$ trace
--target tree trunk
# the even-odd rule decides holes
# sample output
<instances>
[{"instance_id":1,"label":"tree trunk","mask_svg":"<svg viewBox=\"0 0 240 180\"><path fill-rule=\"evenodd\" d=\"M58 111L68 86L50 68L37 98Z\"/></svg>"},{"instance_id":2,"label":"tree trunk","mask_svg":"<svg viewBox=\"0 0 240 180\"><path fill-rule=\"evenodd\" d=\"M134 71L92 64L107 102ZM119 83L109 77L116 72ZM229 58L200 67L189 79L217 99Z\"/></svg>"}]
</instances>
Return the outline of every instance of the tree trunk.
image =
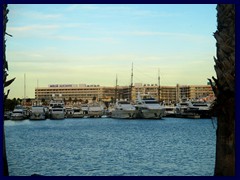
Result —
<instances>
[{"instance_id":1,"label":"tree trunk","mask_svg":"<svg viewBox=\"0 0 240 180\"><path fill-rule=\"evenodd\" d=\"M7 80L6 81L7 75L8 66L7 64L5 52L6 41L5 40L6 28L7 20L8 22L7 15L8 11L7 6L6 4L3 4L3 70L4 74L3 83L4 87L8 86L12 83L8 84L6 84ZM4 125L3 128L3 174L4 176L8 176L9 175L8 168L7 158L6 153L5 138L4 129ZM4 93L4 105L6 101L6 100L8 93L6 96Z\"/></svg>"},{"instance_id":2,"label":"tree trunk","mask_svg":"<svg viewBox=\"0 0 240 180\"><path fill-rule=\"evenodd\" d=\"M216 135L216 156L214 176L235 176L235 5L231 4L218 4L217 7L217 20L218 24L217 31L213 34L217 42L217 58L214 58L216 64L215 68L217 79L213 78L215 85L211 83L216 97L215 108L217 112L217 117L218 125Z\"/></svg>"},{"instance_id":3,"label":"tree trunk","mask_svg":"<svg viewBox=\"0 0 240 180\"><path fill-rule=\"evenodd\" d=\"M222 108L223 112L218 114L218 123L217 134L216 151L216 155L215 170L214 175L217 176L234 176L235 174L235 124L234 119L235 113L234 109L230 108L229 108L226 113L226 109ZM232 98L227 101L225 106L231 107L234 103L234 99Z\"/></svg>"},{"instance_id":4,"label":"tree trunk","mask_svg":"<svg viewBox=\"0 0 240 180\"><path fill-rule=\"evenodd\" d=\"M9 176L8 166L6 153L5 138L5 134L3 131L3 164L4 162L3 166L4 170L3 168L3 175L5 176Z\"/></svg>"}]
</instances>

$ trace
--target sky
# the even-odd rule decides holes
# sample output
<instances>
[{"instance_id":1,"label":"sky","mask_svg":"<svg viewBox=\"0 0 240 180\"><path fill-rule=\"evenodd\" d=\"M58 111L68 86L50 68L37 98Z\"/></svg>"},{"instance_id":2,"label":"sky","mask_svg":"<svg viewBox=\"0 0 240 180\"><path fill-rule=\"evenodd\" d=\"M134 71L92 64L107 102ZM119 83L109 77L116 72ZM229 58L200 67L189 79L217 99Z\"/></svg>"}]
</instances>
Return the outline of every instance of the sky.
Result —
<instances>
[{"instance_id":1,"label":"sky","mask_svg":"<svg viewBox=\"0 0 240 180\"><path fill-rule=\"evenodd\" d=\"M158 70L160 73L161 85L172 86L177 84L184 85L207 85L207 79L215 75L213 56L216 56L216 42L212 34L217 30L216 4L189 5L185 4L96 4L44 4L40 5L22 4L8 4L9 13L8 17L7 32L14 37L6 36L7 42L6 55L9 67L9 79L16 77L15 81L11 84L9 98L24 98L24 73L26 77L26 97L34 98L35 87L46 87L50 84L94 84L104 86L115 86L116 76L118 77L118 86L131 85L131 67L133 62L133 83L158 83Z\"/></svg>"}]
</instances>

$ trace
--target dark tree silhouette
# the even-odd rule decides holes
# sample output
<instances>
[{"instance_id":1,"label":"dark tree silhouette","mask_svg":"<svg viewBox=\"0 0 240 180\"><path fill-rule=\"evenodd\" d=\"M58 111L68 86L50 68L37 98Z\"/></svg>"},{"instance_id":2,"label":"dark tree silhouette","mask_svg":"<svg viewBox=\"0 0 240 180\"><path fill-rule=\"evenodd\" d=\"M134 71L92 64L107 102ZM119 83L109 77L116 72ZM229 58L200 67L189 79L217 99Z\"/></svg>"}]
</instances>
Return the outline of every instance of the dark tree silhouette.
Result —
<instances>
[{"instance_id":1,"label":"dark tree silhouette","mask_svg":"<svg viewBox=\"0 0 240 180\"><path fill-rule=\"evenodd\" d=\"M8 68L8 63L6 59L6 41L5 36L6 34L10 36L12 36L7 33L6 32L6 27L8 20L7 15L9 11L6 4L3 4L3 87L5 88L9 86L15 79L16 78L10 79L12 80L7 80L8 72L7 74ZM9 175L8 168L6 152L5 140L4 125L3 127L3 162L4 170L3 168L4 174L4 176L8 176ZM6 101L10 91L8 88L6 95L4 92L4 107L6 102Z\"/></svg>"},{"instance_id":2,"label":"dark tree silhouette","mask_svg":"<svg viewBox=\"0 0 240 180\"><path fill-rule=\"evenodd\" d=\"M214 84L210 78L209 80L216 97L213 108L217 114L217 121L218 125L216 135L216 156L214 176L235 176L235 5L231 4L218 4L217 7L217 23L218 21L217 31L213 34L217 42L216 44L217 48L217 56L218 57L214 58L215 62L215 68L217 79L213 77L212 78L215 83Z\"/></svg>"}]
</instances>

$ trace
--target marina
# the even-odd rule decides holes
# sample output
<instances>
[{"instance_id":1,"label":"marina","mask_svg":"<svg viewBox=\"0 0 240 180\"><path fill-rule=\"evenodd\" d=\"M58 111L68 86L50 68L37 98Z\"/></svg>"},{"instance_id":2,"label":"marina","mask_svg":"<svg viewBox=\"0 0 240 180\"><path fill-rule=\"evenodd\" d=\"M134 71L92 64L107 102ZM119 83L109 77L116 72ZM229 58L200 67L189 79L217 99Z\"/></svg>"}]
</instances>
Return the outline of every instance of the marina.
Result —
<instances>
[{"instance_id":1,"label":"marina","mask_svg":"<svg viewBox=\"0 0 240 180\"><path fill-rule=\"evenodd\" d=\"M169 87L165 87L160 86L160 80L159 69L158 72L158 84L149 84L135 83L133 86L133 64L132 62L131 75L131 82L130 86L118 86L118 79L116 76L116 84L115 88L103 87L99 85L73 84L50 84L47 89L37 87L35 90L35 98L31 100L30 98L22 100L21 105L27 110L28 114L25 111L24 117L21 117L20 112L17 113L13 111L10 117L11 120L22 120L27 118L34 119L44 119L48 118L58 120L69 118L81 118L85 117L94 118L99 118L103 117L129 119L160 119L165 116L169 117L192 118L196 119L201 118L211 118L210 107L215 98L212 89L210 85L204 86L180 86L177 83L176 87L171 87L172 94L170 98ZM31 101L45 103L44 111L41 114L33 112L35 108L33 104L30 108L29 103ZM9 108L4 117L6 121L8 118ZM168 92L167 97L163 90L165 88ZM24 86L26 86L25 75L24 76ZM26 89L24 89L24 97L26 97L25 93Z\"/></svg>"},{"instance_id":2,"label":"marina","mask_svg":"<svg viewBox=\"0 0 240 180\"><path fill-rule=\"evenodd\" d=\"M63 100L55 101L51 101L49 106L37 105L39 106L34 105L29 108L23 107L18 105L13 111L7 111L4 116L4 120L22 120L26 119L35 120L57 119L82 118L98 118L105 117L109 118L132 119L160 119L164 117L189 118L199 119L202 118L210 118L213 116L210 112L210 104L203 102L186 102L178 103L176 106L172 105L165 105L156 101L154 98L143 99L139 98L136 102L132 102L124 100L119 100L114 104L110 104L108 108L104 104L96 103L86 104L74 106L65 106Z\"/></svg>"},{"instance_id":3,"label":"marina","mask_svg":"<svg viewBox=\"0 0 240 180\"><path fill-rule=\"evenodd\" d=\"M4 120L22 120L26 119L37 120L53 119L78 118L88 117L89 118L97 118L106 117L110 118L131 119L160 119L164 117L189 118L199 119L200 118L210 118L213 116L210 112L211 103L200 101L187 101L181 102L176 104L166 105L160 102L149 96L148 99L145 95L143 99L139 95L136 101L132 102L125 100L117 100L115 104L109 104L108 107L103 103L99 103L95 102L87 104L81 104L70 106L66 106L62 99L55 100L51 100L49 106L37 105L33 105L30 107L25 107L17 105L13 111L6 111L4 116Z\"/></svg>"}]
</instances>

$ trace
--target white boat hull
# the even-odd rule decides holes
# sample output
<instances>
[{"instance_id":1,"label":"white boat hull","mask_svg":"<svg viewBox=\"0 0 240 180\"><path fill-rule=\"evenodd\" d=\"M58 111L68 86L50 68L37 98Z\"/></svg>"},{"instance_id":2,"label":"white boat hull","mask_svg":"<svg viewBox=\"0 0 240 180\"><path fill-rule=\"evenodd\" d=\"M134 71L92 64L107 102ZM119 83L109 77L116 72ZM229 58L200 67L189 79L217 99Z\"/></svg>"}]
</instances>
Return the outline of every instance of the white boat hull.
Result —
<instances>
[{"instance_id":1,"label":"white boat hull","mask_svg":"<svg viewBox=\"0 0 240 180\"><path fill-rule=\"evenodd\" d=\"M74 113L73 115L72 113L72 118L83 118L84 116L84 114L82 113Z\"/></svg>"},{"instance_id":2,"label":"white boat hull","mask_svg":"<svg viewBox=\"0 0 240 180\"><path fill-rule=\"evenodd\" d=\"M137 111L133 110L113 110L112 113L111 117L114 118L128 119L132 119L137 117L136 116Z\"/></svg>"},{"instance_id":3,"label":"white boat hull","mask_svg":"<svg viewBox=\"0 0 240 180\"><path fill-rule=\"evenodd\" d=\"M35 113L31 114L32 115L28 118L31 120L45 120L46 119L45 114L39 113Z\"/></svg>"},{"instance_id":4,"label":"white boat hull","mask_svg":"<svg viewBox=\"0 0 240 180\"><path fill-rule=\"evenodd\" d=\"M51 115L51 119L64 119L65 118L65 114L63 113L52 113Z\"/></svg>"},{"instance_id":5,"label":"white boat hull","mask_svg":"<svg viewBox=\"0 0 240 180\"><path fill-rule=\"evenodd\" d=\"M140 113L141 114L141 118L148 119L161 119L163 117L165 110L163 109L142 109Z\"/></svg>"},{"instance_id":6,"label":"white boat hull","mask_svg":"<svg viewBox=\"0 0 240 180\"><path fill-rule=\"evenodd\" d=\"M100 117L104 114L103 113L102 111L88 111L88 117Z\"/></svg>"},{"instance_id":7,"label":"white boat hull","mask_svg":"<svg viewBox=\"0 0 240 180\"><path fill-rule=\"evenodd\" d=\"M22 115L13 115L13 117L12 115L10 119L13 120L24 120L26 118Z\"/></svg>"},{"instance_id":8,"label":"white boat hull","mask_svg":"<svg viewBox=\"0 0 240 180\"><path fill-rule=\"evenodd\" d=\"M165 112L164 115L164 116L169 117L175 117L176 115L177 114L173 111L167 111L169 112Z\"/></svg>"}]
</instances>

